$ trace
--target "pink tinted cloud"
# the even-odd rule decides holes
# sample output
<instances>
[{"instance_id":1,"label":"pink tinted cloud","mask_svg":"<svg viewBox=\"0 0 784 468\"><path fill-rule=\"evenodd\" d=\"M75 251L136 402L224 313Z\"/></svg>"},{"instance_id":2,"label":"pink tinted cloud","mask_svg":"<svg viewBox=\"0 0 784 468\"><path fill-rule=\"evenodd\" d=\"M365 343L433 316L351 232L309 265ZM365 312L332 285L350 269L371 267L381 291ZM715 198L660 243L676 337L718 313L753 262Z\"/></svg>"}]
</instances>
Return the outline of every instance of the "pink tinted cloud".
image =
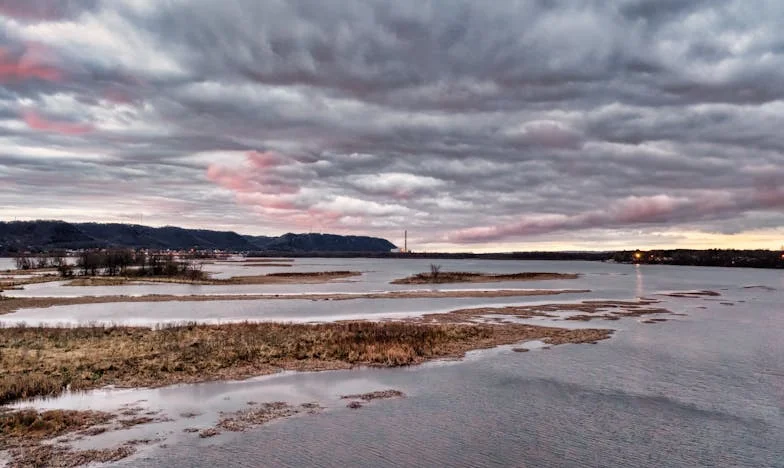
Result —
<instances>
[{"instance_id":1,"label":"pink tinted cloud","mask_svg":"<svg viewBox=\"0 0 784 468\"><path fill-rule=\"evenodd\" d=\"M445 237L452 242L482 242L502 240L506 238L545 234L558 231L574 231L586 229L631 226L641 224L657 224L686 222L735 216L749 211L762 210L772 210L784 208L784 190L780 187L766 187L768 188L739 192L724 192L704 194L691 198L678 198L665 195L642 197L629 197L615 202L603 209L593 210L571 215L534 215L524 216L514 222L489 226L469 228L452 232Z\"/></svg>"},{"instance_id":2,"label":"pink tinted cloud","mask_svg":"<svg viewBox=\"0 0 784 468\"><path fill-rule=\"evenodd\" d=\"M25 122L30 128L35 130L62 134L65 135L80 135L92 132L96 129L91 125L56 121L47 119L36 112L28 109L21 114Z\"/></svg>"},{"instance_id":3,"label":"pink tinted cloud","mask_svg":"<svg viewBox=\"0 0 784 468\"><path fill-rule=\"evenodd\" d=\"M291 164L288 160L280 155L270 152L249 151L245 153L245 161L241 168L229 168L214 164L208 166L206 174L208 179L221 186L238 193L263 193L268 195L283 194L297 194L301 189L297 184L289 182L275 173L274 168Z\"/></svg>"},{"instance_id":4,"label":"pink tinted cloud","mask_svg":"<svg viewBox=\"0 0 784 468\"><path fill-rule=\"evenodd\" d=\"M276 153L270 152L249 151L246 154L247 161L254 167L258 169L264 169L276 167L286 164L286 160Z\"/></svg>"},{"instance_id":5,"label":"pink tinted cloud","mask_svg":"<svg viewBox=\"0 0 784 468\"><path fill-rule=\"evenodd\" d=\"M621 223L639 223L652 222L658 220L665 220L684 203L684 200L675 198L665 195L659 195L648 197L632 197L622 200L612 207L612 217Z\"/></svg>"},{"instance_id":6,"label":"pink tinted cloud","mask_svg":"<svg viewBox=\"0 0 784 468\"><path fill-rule=\"evenodd\" d=\"M223 187L236 192L248 192L253 190L253 185L247 177L246 175L217 165L212 164L208 166L206 174L209 180Z\"/></svg>"},{"instance_id":7,"label":"pink tinted cloud","mask_svg":"<svg viewBox=\"0 0 784 468\"><path fill-rule=\"evenodd\" d=\"M284 220L301 229L305 229L309 230L313 228L326 229L334 229L340 226L341 221L347 216L345 214L334 210L311 207L306 209L290 213Z\"/></svg>"},{"instance_id":8,"label":"pink tinted cloud","mask_svg":"<svg viewBox=\"0 0 784 468\"><path fill-rule=\"evenodd\" d=\"M292 160L277 153L250 151L244 154L245 159L240 168L231 168L213 164L208 167L206 173L207 178L218 185L234 192L236 201L241 204L252 207L255 211L264 216L274 217L276 221L281 221L303 229L317 228L329 228L337 226L346 215L336 210L316 207L299 195L301 188L295 181L287 181L278 169L293 164Z\"/></svg>"},{"instance_id":9,"label":"pink tinted cloud","mask_svg":"<svg viewBox=\"0 0 784 468\"><path fill-rule=\"evenodd\" d=\"M254 193L240 193L242 192L236 194L236 198L239 203L264 209L281 210L295 210L297 208L293 201L274 196Z\"/></svg>"},{"instance_id":10,"label":"pink tinted cloud","mask_svg":"<svg viewBox=\"0 0 784 468\"><path fill-rule=\"evenodd\" d=\"M274 171L277 167L291 164L288 160L277 153L250 151L244 154L245 160L241 168L229 168L214 164L208 166L206 173L208 179L224 188L233 191L238 202L246 205L250 205L263 210L267 209L278 210L297 210L296 204L289 197L300 192L301 188L295 183L287 182L279 177Z\"/></svg>"},{"instance_id":11,"label":"pink tinted cloud","mask_svg":"<svg viewBox=\"0 0 784 468\"><path fill-rule=\"evenodd\" d=\"M755 200L760 206L774 209L778 207L784 206L784 188L779 180L774 176L764 176L757 181L753 196Z\"/></svg>"},{"instance_id":12,"label":"pink tinted cloud","mask_svg":"<svg viewBox=\"0 0 784 468\"><path fill-rule=\"evenodd\" d=\"M47 48L39 44L31 43L25 43L25 50L21 55L17 54L5 47L0 47L0 82L6 82L23 81L31 79L39 79L49 81L60 81L64 75L61 70L49 64L51 61L51 54Z\"/></svg>"}]
</instances>

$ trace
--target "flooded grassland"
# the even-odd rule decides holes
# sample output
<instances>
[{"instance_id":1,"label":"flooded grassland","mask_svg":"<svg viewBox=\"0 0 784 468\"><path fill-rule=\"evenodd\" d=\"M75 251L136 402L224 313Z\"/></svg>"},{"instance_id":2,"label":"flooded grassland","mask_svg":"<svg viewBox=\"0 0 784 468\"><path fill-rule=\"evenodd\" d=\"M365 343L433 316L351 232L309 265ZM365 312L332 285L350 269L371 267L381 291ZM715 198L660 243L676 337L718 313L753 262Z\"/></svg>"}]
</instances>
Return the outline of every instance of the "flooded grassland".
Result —
<instances>
[{"instance_id":1,"label":"flooded grassland","mask_svg":"<svg viewBox=\"0 0 784 468\"><path fill-rule=\"evenodd\" d=\"M57 465L76 466L94 461L145 466L209 463L239 464L262 457L269 465L371 465L592 464L597 456L614 465L639 466L645 456L663 466L773 461L783 438L781 413L770 412L772 386L748 378L743 367L718 371L710 357L720 353L723 366L756 355L754 371L772 385L778 377L781 346L765 340L782 328L773 310L784 285L775 272L727 272L722 269L639 268L581 262L446 261L443 272L477 272L483 287L447 282L398 284L395 279L427 276L428 264L418 261L311 259L217 263L203 265L221 284L115 284L67 286L62 282L32 283L3 293L0 338L0 392L4 406L0 413L0 457L13 466ZM360 272L315 283L231 284L233 277L264 277L282 268L304 278L327 272ZM603 414L656 430L628 445L603 428ZM662 402L646 403L630 414L606 395L661 395L694 411L673 410ZM748 439L724 426L726 420L764 433L751 451L733 451ZM721 444L722 450L701 453L678 441L678 435L690 433L702 444ZM707 421L702 408L711 408L714 425L724 432L699 433L692 428ZM585 403L595 411L574 420L593 421L594 427L569 422ZM485 421L494 429L466 432L478 421ZM419 447L413 459L393 447ZM650 417L646 409L649 405L669 418ZM751 398L754 403L733 407L730 402ZM281 449L292 443L303 448L295 453ZM701 401L686 381L699 385ZM593 450L578 441L594 440ZM363 436L349 429L361 426Z\"/></svg>"}]
</instances>

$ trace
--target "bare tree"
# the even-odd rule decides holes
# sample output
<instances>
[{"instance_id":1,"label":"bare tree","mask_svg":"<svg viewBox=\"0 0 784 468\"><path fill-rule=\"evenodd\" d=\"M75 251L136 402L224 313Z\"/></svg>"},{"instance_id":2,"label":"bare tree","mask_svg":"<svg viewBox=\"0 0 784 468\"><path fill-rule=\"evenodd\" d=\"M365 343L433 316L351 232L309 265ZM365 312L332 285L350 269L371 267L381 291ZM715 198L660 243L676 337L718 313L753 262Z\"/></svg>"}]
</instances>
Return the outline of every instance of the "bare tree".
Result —
<instances>
[{"instance_id":1,"label":"bare tree","mask_svg":"<svg viewBox=\"0 0 784 468\"><path fill-rule=\"evenodd\" d=\"M81 269L84 276L90 275L91 276L97 276L102 266L103 255L99 252L87 251L80 252L77 262L77 266Z\"/></svg>"},{"instance_id":2,"label":"bare tree","mask_svg":"<svg viewBox=\"0 0 784 468\"><path fill-rule=\"evenodd\" d=\"M74 269L72 265L68 263L67 259L65 257L60 255L53 258L53 264L56 268L61 277L68 278L74 276Z\"/></svg>"},{"instance_id":3,"label":"bare tree","mask_svg":"<svg viewBox=\"0 0 784 468\"><path fill-rule=\"evenodd\" d=\"M23 254L15 256L15 265L18 270L28 270L33 268L33 263L30 257Z\"/></svg>"},{"instance_id":4,"label":"bare tree","mask_svg":"<svg viewBox=\"0 0 784 468\"><path fill-rule=\"evenodd\" d=\"M435 264L431 264L430 267L431 273L430 277L432 282L436 282L438 280L441 270L441 265Z\"/></svg>"},{"instance_id":5,"label":"bare tree","mask_svg":"<svg viewBox=\"0 0 784 468\"><path fill-rule=\"evenodd\" d=\"M196 262L185 262L184 265L184 276L191 281L196 281L201 280L205 278L205 274L203 271L203 264Z\"/></svg>"},{"instance_id":6,"label":"bare tree","mask_svg":"<svg viewBox=\"0 0 784 468\"><path fill-rule=\"evenodd\" d=\"M49 257L46 253L42 253L37 256L35 263L35 268L39 269L43 269L47 268L50 264Z\"/></svg>"}]
</instances>

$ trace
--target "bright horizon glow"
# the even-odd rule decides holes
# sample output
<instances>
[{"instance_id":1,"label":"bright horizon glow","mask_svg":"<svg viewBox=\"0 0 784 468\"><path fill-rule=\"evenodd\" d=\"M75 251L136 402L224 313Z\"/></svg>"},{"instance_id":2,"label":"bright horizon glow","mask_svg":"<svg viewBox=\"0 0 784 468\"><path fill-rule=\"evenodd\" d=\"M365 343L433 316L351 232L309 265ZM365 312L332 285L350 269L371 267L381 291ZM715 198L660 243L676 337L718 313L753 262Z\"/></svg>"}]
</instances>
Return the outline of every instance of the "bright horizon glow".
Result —
<instances>
[{"instance_id":1,"label":"bright horizon glow","mask_svg":"<svg viewBox=\"0 0 784 468\"><path fill-rule=\"evenodd\" d=\"M657 234L663 240L651 241L630 239L626 241L605 242L598 246L593 242L554 242L545 240L523 243L471 244L467 245L440 243L426 243L409 233L409 247L415 253L497 253L546 251L555 252L601 252L608 251L696 249L780 250L784 244L784 228L776 228L735 234L706 233L697 231L670 231ZM233 231L242 235L279 236L289 232L299 234L308 233L352 235L367 235L359 233L316 231L271 231L243 229L243 225L186 223L170 222L146 222L150 217L142 217L134 222L123 218L112 220L86 217L60 218L44 217L40 218L15 216L9 219L3 217L0 209L0 221L21 221L54 220L76 223L109 223L132 224L154 227L172 226L190 229L204 229L216 231ZM402 232L391 232L386 235L380 234L372 236L383 238L398 246L403 244ZM667 242L667 237L680 239L676 242Z\"/></svg>"}]
</instances>

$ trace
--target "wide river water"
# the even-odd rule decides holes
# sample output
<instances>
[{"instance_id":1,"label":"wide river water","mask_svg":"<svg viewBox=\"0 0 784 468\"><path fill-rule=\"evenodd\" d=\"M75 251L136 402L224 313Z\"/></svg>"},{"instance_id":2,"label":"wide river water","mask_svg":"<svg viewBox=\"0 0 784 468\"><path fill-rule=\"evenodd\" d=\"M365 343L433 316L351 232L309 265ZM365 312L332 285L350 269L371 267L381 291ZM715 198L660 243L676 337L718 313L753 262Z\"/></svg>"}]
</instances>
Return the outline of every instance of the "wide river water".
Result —
<instances>
[{"instance_id":1,"label":"wide river water","mask_svg":"<svg viewBox=\"0 0 784 468\"><path fill-rule=\"evenodd\" d=\"M122 437L161 437L165 442L141 449L137 455L118 463L123 466L649 466L784 466L784 271L765 270L622 265L584 262L442 261L443 269L496 272L545 271L582 273L578 280L439 286L443 289L591 289L591 293L496 299L404 299L329 301L290 300L101 304L26 310L0 317L4 323L80 323L94 321L150 324L175 320L231 321L248 319L310 321L394 317L489 304L558 303L594 298L633 300L642 296L662 300L660 306L685 315L669 316L666 323L646 324L641 317L612 322L596 321L575 325L618 329L612 338L595 345L567 345L517 354L506 347L471 353L467 359L399 369L368 369L315 373L286 373L239 382L221 382L137 390L103 390L33 402L37 407L113 409L134 401L151 410L162 410L175 421L136 427ZM8 295L150 294L230 294L385 291L423 287L388 285L390 280L428 269L429 260L345 260L299 259L289 271L349 269L365 273L348 281L306 286L221 286L141 285L100 288L76 288L40 283ZM237 409L249 401L319 402L327 408L322 414L285 419L244 433L231 433L208 439L181 432L187 426L207 427L214 423L218 412ZM358 410L347 409L339 395L392 388L407 393L404 399L373 402ZM671 298L661 293L712 289L721 297ZM231 276L245 273L247 267L212 265L210 270ZM187 410L203 414L189 421L176 417ZM111 445L116 435L109 434L97 443Z\"/></svg>"}]
</instances>

